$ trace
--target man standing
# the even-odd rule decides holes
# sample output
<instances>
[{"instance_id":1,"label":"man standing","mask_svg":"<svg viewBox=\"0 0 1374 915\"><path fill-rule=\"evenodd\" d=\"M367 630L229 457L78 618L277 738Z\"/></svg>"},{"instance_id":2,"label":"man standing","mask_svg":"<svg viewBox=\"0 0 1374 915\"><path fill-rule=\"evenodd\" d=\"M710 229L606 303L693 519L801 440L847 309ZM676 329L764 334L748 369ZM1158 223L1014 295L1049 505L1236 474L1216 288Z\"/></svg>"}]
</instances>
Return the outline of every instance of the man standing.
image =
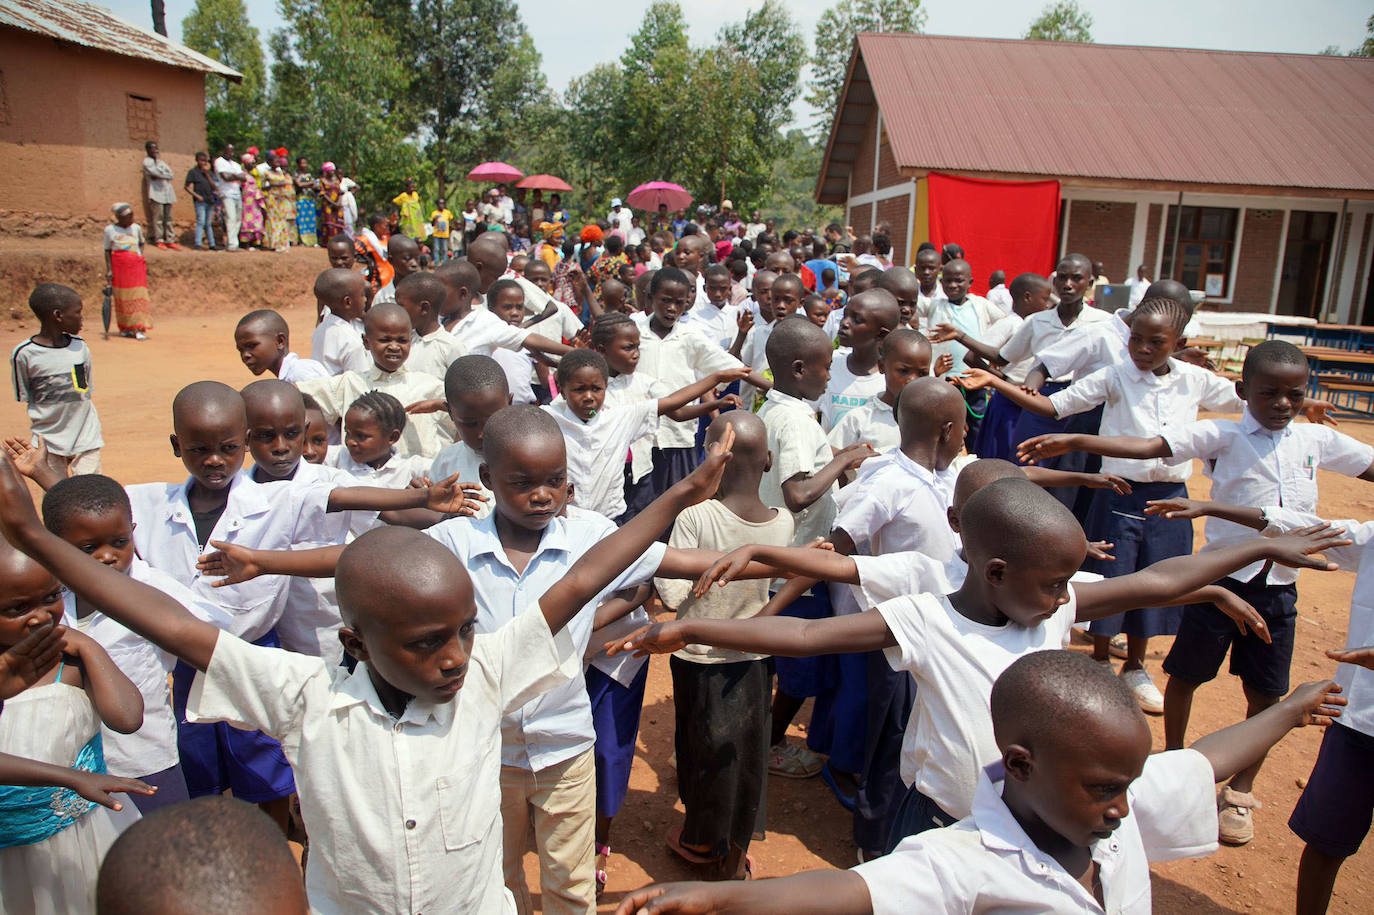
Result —
<instances>
[{"instance_id":1,"label":"man standing","mask_svg":"<svg viewBox=\"0 0 1374 915\"><path fill-rule=\"evenodd\" d=\"M515 213L515 202L507 192L504 184L497 185L498 198L497 203L501 210L501 220L503 225L508 228L513 224Z\"/></svg>"},{"instance_id":2,"label":"man standing","mask_svg":"<svg viewBox=\"0 0 1374 915\"><path fill-rule=\"evenodd\" d=\"M613 198L611 202L610 211L608 215L612 234L618 234L623 241L628 241L629 233L632 226L632 213L628 208L624 207L620 198Z\"/></svg>"},{"instance_id":3,"label":"man standing","mask_svg":"<svg viewBox=\"0 0 1374 915\"><path fill-rule=\"evenodd\" d=\"M246 174L237 160L234 145L226 142L222 155L216 158L213 166L217 193L220 199L223 213L226 238L226 250L234 251L239 249L238 237L242 215L242 202L241 187L246 179Z\"/></svg>"},{"instance_id":4,"label":"man standing","mask_svg":"<svg viewBox=\"0 0 1374 915\"><path fill-rule=\"evenodd\" d=\"M750 222L746 225L745 234L745 238L751 242L754 242L758 235L765 231L765 225L761 220L761 215L758 209L752 211Z\"/></svg>"},{"instance_id":5,"label":"man standing","mask_svg":"<svg viewBox=\"0 0 1374 915\"><path fill-rule=\"evenodd\" d=\"M149 229L152 240L158 248L180 249L176 243L172 217L172 206L176 199L172 182L174 174L170 165L161 158L158 143L150 140L145 143L146 156L141 166L147 181L147 195L151 217Z\"/></svg>"},{"instance_id":6,"label":"man standing","mask_svg":"<svg viewBox=\"0 0 1374 915\"><path fill-rule=\"evenodd\" d=\"M825 228L824 235L829 248L830 259L835 259L835 254L846 254L851 252L851 245L846 235L838 223L832 222Z\"/></svg>"}]
</instances>

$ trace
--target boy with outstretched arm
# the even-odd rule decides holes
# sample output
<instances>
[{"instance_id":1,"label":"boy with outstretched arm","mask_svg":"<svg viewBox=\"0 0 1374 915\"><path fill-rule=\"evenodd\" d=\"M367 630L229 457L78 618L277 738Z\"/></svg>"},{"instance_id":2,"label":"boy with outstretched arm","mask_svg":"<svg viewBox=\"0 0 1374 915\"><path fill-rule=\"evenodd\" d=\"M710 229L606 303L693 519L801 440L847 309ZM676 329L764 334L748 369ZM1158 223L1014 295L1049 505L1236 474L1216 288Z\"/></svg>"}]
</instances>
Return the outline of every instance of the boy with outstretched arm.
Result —
<instances>
[{"instance_id":1,"label":"boy with outstretched arm","mask_svg":"<svg viewBox=\"0 0 1374 915\"><path fill-rule=\"evenodd\" d=\"M35 516L24 485L6 458L0 458L0 524L6 536L58 576L83 599L100 598L108 615L189 662L198 672L189 710L195 717L235 721L276 734L300 779L302 815L313 842L305 879L313 909L322 912L511 912L511 897L501 886L498 725L501 717L575 674L581 665L564 626L647 549L676 513L714 492L728 457L732 436L715 445L699 471L676 486L623 528L600 542L508 625L477 637L477 608L471 580L453 553L418 532L390 527L368 532L344 550L336 570L345 625L340 638L361 664L353 674L330 669L321 661L247 643L196 619L173 600L100 564L45 530Z\"/></svg>"},{"instance_id":2,"label":"boy with outstretched arm","mask_svg":"<svg viewBox=\"0 0 1374 915\"><path fill-rule=\"evenodd\" d=\"M1316 471L1324 469L1374 481L1374 448L1320 424L1292 422L1305 405L1309 371L1306 356L1289 342L1270 340L1249 349L1236 390L1247 406L1241 420L1205 420L1178 426L1152 438L1052 435L1029 439L1020 446L1022 459L1035 460L1077 450L1136 460L1161 459L1168 465L1199 459L1212 482L1211 496L1218 502L1244 506L1280 505L1298 512L1315 512L1317 497ZM1218 583L1256 607L1266 620L1273 641L1269 644L1239 633L1210 603L1185 607L1178 634L1162 667L1170 677L1164 696L1164 718L1176 720L1180 741L1196 687L1214 678L1229 651L1230 671L1241 679L1250 716L1276 702L1288 689L1296 618L1296 571L1252 561ZM1254 782L1259 764L1240 772L1221 792L1221 842L1242 845L1253 839ZM1216 517L1206 521L1204 553L1257 538L1255 531Z\"/></svg>"},{"instance_id":3,"label":"boy with outstretched arm","mask_svg":"<svg viewBox=\"0 0 1374 915\"><path fill-rule=\"evenodd\" d=\"M1329 682L1308 683L1261 716L1204 737L1188 749L1152 755L1150 728L1122 682L1086 657L1059 649L1023 655L1000 674L990 692L990 729L997 749L981 772L969 815L957 824L907 839L889 856L846 871L815 871L764 882L721 884L668 884L645 887L624 899L616 915L761 911L783 911L797 915L1007 912L1103 912L1146 915L1151 911L1150 863L1207 855L1215 850L1216 815L1211 800L1214 784L1263 754L1295 727L1328 725L1341 714L1339 687Z\"/></svg>"}]
</instances>

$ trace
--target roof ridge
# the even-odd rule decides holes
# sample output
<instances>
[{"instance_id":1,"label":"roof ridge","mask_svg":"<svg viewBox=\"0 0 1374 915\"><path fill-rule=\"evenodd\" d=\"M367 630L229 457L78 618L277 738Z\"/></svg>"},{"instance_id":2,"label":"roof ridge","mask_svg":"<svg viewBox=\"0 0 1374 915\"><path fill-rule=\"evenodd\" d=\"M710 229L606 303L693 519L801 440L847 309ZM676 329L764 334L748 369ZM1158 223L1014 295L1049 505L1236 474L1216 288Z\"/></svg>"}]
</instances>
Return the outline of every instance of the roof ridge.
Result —
<instances>
[{"instance_id":1,"label":"roof ridge","mask_svg":"<svg viewBox=\"0 0 1374 915\"><path fill-rule=\"evenodd\" d=\"M1143 44L1126 44L1035 39L907 32L859 32L855 38L871 40L875 39L904 41L913 39L966 42L983 44L996 43L1023 45L1029 44L1068 49L1080 49L1158 51L1193 53L1212 55L1219 54L1243 56L1266 56L1337 61L1370 62L1374 58L1350 57L1343 55L1327 55L1316 52L1250 50Z\"/></svg>"}]
</instances>

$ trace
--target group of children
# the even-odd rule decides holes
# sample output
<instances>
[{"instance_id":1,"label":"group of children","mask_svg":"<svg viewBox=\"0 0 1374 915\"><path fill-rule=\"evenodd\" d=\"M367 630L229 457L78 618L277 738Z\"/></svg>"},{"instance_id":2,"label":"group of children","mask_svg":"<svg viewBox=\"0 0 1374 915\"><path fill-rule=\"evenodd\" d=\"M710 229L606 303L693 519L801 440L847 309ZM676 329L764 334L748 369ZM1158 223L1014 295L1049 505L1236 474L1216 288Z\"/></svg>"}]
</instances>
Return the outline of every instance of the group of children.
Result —
<instances>
[{"instance_id":1,"label":"group of children","mask_svg":"<svg viewBox=\"0 0 1374 915\"><path fill-rule=\"evenodd\" d=\"M76 293L43 283L29 300L41 328L12 357L17 396L29 402L32 438L7 440L0 466L0 699L0 783L0 836L0 897L5 911L151 910L196 890L165 865L139 884L124 872L143 848L166 850L202 816L246 837L245 801L306 842L305 887L312 912L531 912L522 857L537 852L543 912L592 912L614 866L610 844L633 766L650 653L671 653L677 790L686 814L663 839L712 883L648 888L625 897L621 912L806 911L1150 910L1148 861L1203 854L1253 837L1254 779L1267 750L1295 725L1333 723L1291 827L1307 842L1298 884L1305 911L1323 911L1341 862L1360 846L1374 803L1356 782L1371 756L1369 649L1338 652L1338 680L1289 689L1297 569L1359 565L1348 645L1374 644L1362 573L1367 523L1315 518L1317 468L1374 480L1374 449L1318 423L1302 423L1308 368L1299 350L1279 341L1251 348L1239 384L1182 360L1192 301L1164 280L1132 310L1108 315L1084 303L1093 267L1081 254L1009 283L1010 311L972 294L967 261L922 248L914 270L855 267L842 308L810 295L788 250L737 278L691 233L629 289L600 299L589 329L497 232L426 273L413 240L393 233L365 266L344 238L313 286L319 315L309 359L292 352L288 323L271 309L244 315L233 339L253 383L193 382L172 401L171 445L188 478L125 486L99 474L100 438ZM765 830L767 775L823 778L852 814L860 867L748 885L751 842ZM1228 654L1247 695L1247 720L1186 747L1190 701ZM281 843L224 851L288 912L304 903L273 880ZM1144 667L1148 637L1174 634L1162 699ZM1193 457L1205 461L1215 502L1190 502L1184 485ZM1153 757L1143 711L1165 714L1166 752ZM806 699L815 699L805 746L786 737ZM1063 650L1082 623L1094 636L1093 658ZM1206 515L1208 543L1194 555L1189 518ZM1125 666L1113 677L1111 636L1126 633ZM20 473L46 489L39 516ZM1241 413L1240 420L1197 420L1198 410ZM651 621L654 598L677 618ZM150 817L116 840L137 809ZM205 806L227 790L240 806Z\"/></svg>"}]
</instances>

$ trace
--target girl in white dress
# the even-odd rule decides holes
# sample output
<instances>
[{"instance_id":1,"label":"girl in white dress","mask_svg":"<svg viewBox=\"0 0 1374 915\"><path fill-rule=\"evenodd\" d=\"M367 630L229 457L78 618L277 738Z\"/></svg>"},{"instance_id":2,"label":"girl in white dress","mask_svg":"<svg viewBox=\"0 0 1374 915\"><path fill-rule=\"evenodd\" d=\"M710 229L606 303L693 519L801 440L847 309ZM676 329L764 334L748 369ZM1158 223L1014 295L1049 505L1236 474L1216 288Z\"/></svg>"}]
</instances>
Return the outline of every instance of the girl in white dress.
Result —
<instances>
[{"instance_id":1,"label":"girl in white dress","mask_svg":"<svg viewBox=\"0 0 1374 915\"><path fill-rule=\"evenodd\" d=\"M386 488L405 488L414 478L427 477L433 459L418 455L404 456L397 454L396 446L406 425L407 415L404 406L391 394L374 390L361 395L349 407L344 416L343 446L329 446L324 464L343 470L355 478L358 484ZM381 523L376 512L351 511L350 533L357 537Z\"/></svg>"}]
</instances>

